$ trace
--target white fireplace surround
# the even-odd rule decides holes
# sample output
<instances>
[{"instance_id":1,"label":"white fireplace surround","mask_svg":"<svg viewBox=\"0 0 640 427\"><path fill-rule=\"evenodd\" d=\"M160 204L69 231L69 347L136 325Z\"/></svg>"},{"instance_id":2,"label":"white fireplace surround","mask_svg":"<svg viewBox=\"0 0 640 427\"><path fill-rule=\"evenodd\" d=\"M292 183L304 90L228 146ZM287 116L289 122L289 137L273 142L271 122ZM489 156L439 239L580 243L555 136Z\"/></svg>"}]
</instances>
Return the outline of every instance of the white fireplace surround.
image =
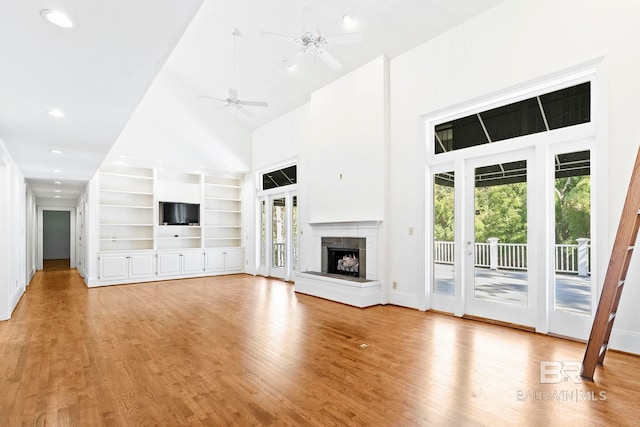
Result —
<instances>
[{"instance_id":1,"label":"white fireplace surround","mask_svg":"<svg viewBox=\"0 0 640 427\"><path fill-rule=\"evenodd\" d=\"M380 222L376 221L355 222L317 223L310 224L313 231L313 266L311 271L296 273L295 288L296 292L307 294L359 307L364 307L381 304L381 284L379 280L378 253L378 246ZM333 237L364 238L366 242L366 279L355 280L348 278L342 278L321 274L322 268L322 237Z\"/></svg>"}]
</instances>

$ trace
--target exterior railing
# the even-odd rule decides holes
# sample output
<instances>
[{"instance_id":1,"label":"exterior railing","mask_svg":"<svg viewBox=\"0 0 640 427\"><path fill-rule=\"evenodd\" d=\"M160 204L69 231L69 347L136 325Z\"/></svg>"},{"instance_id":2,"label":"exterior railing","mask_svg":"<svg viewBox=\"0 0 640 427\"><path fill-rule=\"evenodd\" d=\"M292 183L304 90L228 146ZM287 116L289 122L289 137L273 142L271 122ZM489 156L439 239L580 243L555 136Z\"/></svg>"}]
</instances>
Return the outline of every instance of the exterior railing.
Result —
<instances>
[{"instance_id":1,"label":"exterior railing","mask_svg":"<svg viewBox=\"0 0 640 427\"><path fill-rule=\"evenodd\" d=\"M285 267L285 243L273 243L272 262L272 267Z\"/></svg>"},{"instance_id":2,"label":"exterior railing","mask_svg":"<svg viewBox=\"0 0 640 427\"><path fill-rule=\"evenodd\" d=\"M499 243L497 238L490 238L488 243L476 242L474 246L474 256L475 266L496 269L527 270L527 244ZM590 273L590 254L591 248L588 243L589 239L577 239L579 244L556 244L554 249L555 261L555 273L570 273L585 276ZM454 242L442 241L434 241L434 262L445 264L453 264L455 253Z\"/></svg>"}]
</instances>

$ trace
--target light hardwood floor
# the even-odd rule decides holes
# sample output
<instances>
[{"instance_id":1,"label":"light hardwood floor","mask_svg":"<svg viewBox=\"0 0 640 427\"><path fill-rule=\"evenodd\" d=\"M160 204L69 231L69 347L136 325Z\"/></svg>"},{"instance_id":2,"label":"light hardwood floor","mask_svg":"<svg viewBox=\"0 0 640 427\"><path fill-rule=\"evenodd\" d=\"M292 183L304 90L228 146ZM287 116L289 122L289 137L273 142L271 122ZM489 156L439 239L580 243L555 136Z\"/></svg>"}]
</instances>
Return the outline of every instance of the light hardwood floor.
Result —
<instances>
[{"instance_id":1,"label":"light hardwood floor","mask_svg":"<svg viewBox=\"0 0 640 427\"><path fill-rule=\"evenodd\" d=\"M480 322L392 306L379 306L361 309L294 293L292 284L244 275L160 282L87 289L75 270L39 271L9 321L0 322L0 426L99 426L350 425L395 426L428 425L472 426L477 425L638 425L640 421L640 358L614 352L608 354L605 367L597 369L594 383L540 384L540 361L582 361L584 344Z\"/></svg>"}]
</instances>

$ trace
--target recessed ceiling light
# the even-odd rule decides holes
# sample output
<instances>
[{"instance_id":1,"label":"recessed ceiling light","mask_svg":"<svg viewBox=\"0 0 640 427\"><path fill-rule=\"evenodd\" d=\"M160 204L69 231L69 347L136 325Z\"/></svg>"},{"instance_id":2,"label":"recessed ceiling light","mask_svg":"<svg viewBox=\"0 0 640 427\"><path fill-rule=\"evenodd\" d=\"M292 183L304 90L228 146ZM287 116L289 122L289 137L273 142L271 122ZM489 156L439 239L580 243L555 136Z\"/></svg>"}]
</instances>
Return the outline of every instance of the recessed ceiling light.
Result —
<instances>
[{"instance_id":1,"label":"recessed ceiling light","mask_svg":"<svg viewBox=\"0 0 640 427\"><path fill-rule=\"evenodd\" d=\"M60 181L54 181L54 185L55 184L59 185L63 183Z\"/></svg>"},{"instance_id":2,"label":"recessed ceiling light","mask_svg":"<svg viewBox=\"0 0 640 427\"><path fill-rule=\"evenodd\" d=\"M55 189L54 192L59 193L62 191L58 189Z\"/></svg>"},{"instance_id":3,"label":"recessed ceiling light","mask_svg":"<svg viewBox=\"0 0 640 427\"><path fill-rule=\"evenodd\" d=\"M62 154L62 151L56 149L52 149L49 151L53 154Z\"/></svg>"},{"instance_id":4,"label":"recessed ceiling light","mask_svg":"<svg viewBox=\"0 0 640 427\"><path fill-rule=\"evenodd\" d=\"M291 63L286 59L285 58L282 62L282 65L289 71L293 72L296 68L296 64L295 62Z\"/></svg>"},{"instance_id":5,"label":"recessed ceiling light","mask_svg":"<svg viewBox=\"0 0 640 427\"><path fill-rule=\"evenodd\" d=\"M343 17L343 22L345 26L350 27L354 25L355 23L355 22L352 16L348 14L345 14Z\"/></svg>"},{"instance_id":6,"label":"recessed ceiling light","mask_svg":"<svg viewBox=\"0 0 640 427\"><path fill-rule=\"evenodd\" d=\"M56 173L60 173L63 171L56 169L54 169L53 172Z\"/></svg>"},{"instance_id":7,"label":"recessed ceiling light","mask_svg":"<svg viewBox=\"0 0 640 427\"><path fill-rule=\"evenodd\" d=\"M58 109L52 109L47 111L50 116L58 118L63 118L65 117L65 113L62 111Z\"/></svg>"},{"instance_id":8,"label":"recessed ceiling light","mask_svg":"<svg viewBox=\"0 0 640 427\"><path fill-rule=\"evenodd\" d=\"M63 12L54 10L47 9L43 9L40 13L43 18L49 22L57 26L68 29L75 27L75 22Z\"/></svg>"},{"instance_id":9,"label":"recessed ceiling light","mask_svg":"<svg viewBox=\"0 0 640 427\"><path fill-rule=\"evenodd\" d=\"M54 198L60 198L60 196L59 195L55 195Z\"/></svg>"}]
</instances>

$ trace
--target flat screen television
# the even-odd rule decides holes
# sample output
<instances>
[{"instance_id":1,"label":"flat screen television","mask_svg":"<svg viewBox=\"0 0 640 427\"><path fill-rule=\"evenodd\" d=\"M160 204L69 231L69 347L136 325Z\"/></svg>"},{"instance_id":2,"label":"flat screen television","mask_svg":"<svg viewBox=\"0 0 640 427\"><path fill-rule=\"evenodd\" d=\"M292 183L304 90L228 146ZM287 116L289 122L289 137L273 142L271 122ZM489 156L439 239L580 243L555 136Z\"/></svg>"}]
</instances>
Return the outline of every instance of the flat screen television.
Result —
<instances>
[{"instance_id":1,"label":"flat screen television","mask_svg":"<svg viewBox=\"0 0 640 427\"><path fill-rule=\"evenodd\" d=\"M196 204L179 202L160 202L160 225L199 225L200 209L200 205Z\"/></svg>"}]
</instances>

